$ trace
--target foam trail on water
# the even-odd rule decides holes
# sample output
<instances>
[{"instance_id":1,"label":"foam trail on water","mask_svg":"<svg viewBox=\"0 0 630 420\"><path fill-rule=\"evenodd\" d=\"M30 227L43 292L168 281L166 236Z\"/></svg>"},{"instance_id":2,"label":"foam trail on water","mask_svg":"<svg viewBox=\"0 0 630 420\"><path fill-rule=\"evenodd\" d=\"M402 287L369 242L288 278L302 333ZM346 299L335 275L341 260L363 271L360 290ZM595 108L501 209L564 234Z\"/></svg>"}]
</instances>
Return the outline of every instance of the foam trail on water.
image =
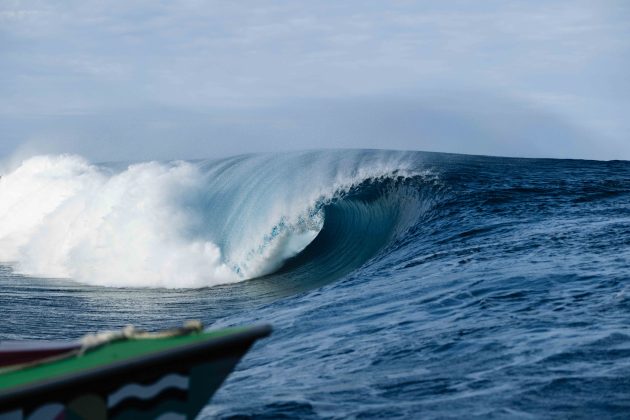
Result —
<instances>
[{"instance_id":1,"label":"foam trail on water","mask_svg":"<svg viewBox=\"0 0 630 420\"><path fill-rule=\"evenodd\" d=\"M239 281L271 273L313 241L323 226L322 204L367 179L391 175L405 169L401 153L363 158L358 154L345 153L342 160L334 153L305 153L296 154L244 156L216 161L194 162L150 162L134 164L121 169L105 165L95 165L78 156L39 156L28 159L0 179L0 261L12 263L17 271L31 275L68 278L91 284L121 287L202 287Z\"/></svg>"}]
</instances>

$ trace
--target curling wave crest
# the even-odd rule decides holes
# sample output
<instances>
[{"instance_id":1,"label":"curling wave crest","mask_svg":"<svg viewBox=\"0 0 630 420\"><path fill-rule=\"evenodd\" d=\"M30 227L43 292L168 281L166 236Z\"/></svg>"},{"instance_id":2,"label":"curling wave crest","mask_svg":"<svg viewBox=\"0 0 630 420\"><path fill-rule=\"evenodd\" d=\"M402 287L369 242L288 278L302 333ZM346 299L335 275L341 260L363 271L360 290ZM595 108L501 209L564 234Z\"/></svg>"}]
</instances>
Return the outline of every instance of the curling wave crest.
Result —
<instances>
[{"instance_id":1,"label":"curling wave crest","mask_svg":"<svg viewBox=\"0 0 630 420\"><path fill-rule=\"evenodd\" d=\"M118 287L204 287L235 282L289 270L304 270L306 266L324 266L333 271L341 264L346 270L372 256L417 215L423 199L406 181L430 178L430 173L417 171L403 152L345 152L341 155L331 151L265 155L249 155L211 161L148 162L125 165L92 164L78 155L38 156L26 160L0 178L0 261L12 264L16 271L35 276L68 278L84 283ZM343 259L332 257L343 253Z\"/></svg>"}]
</instances>

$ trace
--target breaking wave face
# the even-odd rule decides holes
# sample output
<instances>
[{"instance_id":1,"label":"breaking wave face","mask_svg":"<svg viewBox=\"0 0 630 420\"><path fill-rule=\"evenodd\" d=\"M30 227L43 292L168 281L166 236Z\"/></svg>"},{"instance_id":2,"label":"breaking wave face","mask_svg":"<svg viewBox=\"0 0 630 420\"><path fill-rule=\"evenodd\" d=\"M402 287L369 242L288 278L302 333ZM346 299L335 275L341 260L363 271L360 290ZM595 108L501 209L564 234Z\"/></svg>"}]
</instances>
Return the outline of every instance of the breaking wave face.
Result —
<instances>
[{"instance_id":1,"label":"breaking wave face","mask_svg":"<svg viewBox=\"0 0 630 420\"><path fill-rule=\"evenodd\" d=\"M0 261L11 264L16 271L33 276L69 278L83 283L119 287L204 287L236 282L272 274L296 278L309 277L314 281L340 276L363 264L415 221L429 201L420 188L434 183L430 173L418 171L410 155L402 152L330 151L266 155L250 155L212 161L145 162L127 166L91 164L79 156L39 156L28 159L0 179Z\"/></svg>"}]
</instances>

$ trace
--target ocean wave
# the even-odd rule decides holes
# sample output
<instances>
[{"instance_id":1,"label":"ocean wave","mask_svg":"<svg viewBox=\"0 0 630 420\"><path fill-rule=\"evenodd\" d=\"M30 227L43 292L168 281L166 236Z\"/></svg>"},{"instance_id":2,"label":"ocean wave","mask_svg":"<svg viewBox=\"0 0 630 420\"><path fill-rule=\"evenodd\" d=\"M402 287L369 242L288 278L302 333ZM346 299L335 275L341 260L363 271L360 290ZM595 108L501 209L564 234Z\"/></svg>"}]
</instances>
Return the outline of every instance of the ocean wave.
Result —
<instances>
[{"instance_id":1,"label":"ocean wave","mask_svg":"<svg viewBox=\"0 0 630 420\"><path fill-rule=\"evenodd\" d=\"M37 156L26 160L0 179L0 261L11 263L16 271L33 276L69 278L84 283L117 287L205 287L242 281L275 273L319 273L318 278L336 276L358 266L372 256L414 219L427 201L417 186L435 181L429 171L418 171L416 163L403 152L377 152L347 151L342 154L330 151L266 155L250 155L212 161L143 162L122 167L90 163L79 155Z\"/></svg>"}]
</instances>

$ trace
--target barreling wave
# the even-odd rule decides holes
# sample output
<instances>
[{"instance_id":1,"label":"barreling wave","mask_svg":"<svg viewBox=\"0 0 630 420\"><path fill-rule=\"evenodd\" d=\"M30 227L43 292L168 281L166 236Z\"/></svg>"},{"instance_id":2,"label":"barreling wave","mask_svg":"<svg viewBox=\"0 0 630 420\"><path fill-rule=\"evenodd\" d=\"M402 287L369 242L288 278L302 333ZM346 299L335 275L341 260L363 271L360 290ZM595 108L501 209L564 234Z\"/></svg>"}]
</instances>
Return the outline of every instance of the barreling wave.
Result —
<instances>
[{"instance_id":1,"label":"barreling wave","mask_svg":"<svg viewBox=\"0 0 630 420\"><path fill-rule=\"evenodd\" d=\"M207 287L271 275L289 277L296 281L317 281L335 278L360 266L417 220L431 200L431 185L436 181L429 171L417 171L418 163L410 155L402 152L330 151L266 155L249 155L214 161L145 162L122 167L92 164L77 156L38 156L25 161L0 179L0 261L12 264L16 271L31 275L68 278L84 283L120 287Z\"/></svg>"}]
</instances>

